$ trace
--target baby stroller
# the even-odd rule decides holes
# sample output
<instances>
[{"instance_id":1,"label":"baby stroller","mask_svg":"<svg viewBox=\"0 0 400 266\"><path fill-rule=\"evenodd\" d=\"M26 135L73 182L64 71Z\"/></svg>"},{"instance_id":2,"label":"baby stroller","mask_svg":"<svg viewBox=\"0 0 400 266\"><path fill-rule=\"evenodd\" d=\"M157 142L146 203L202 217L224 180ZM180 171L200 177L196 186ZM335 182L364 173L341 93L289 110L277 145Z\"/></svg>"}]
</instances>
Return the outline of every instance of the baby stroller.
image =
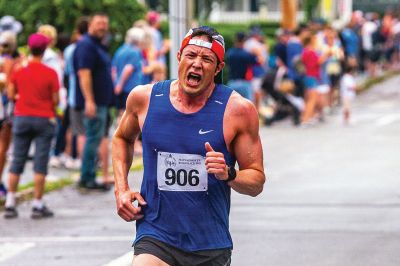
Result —
<instances>
[{"instance_id":1,"label":"baby stroller","mask_svg":"<svg viewBox=\"0 0 400 266\"><path fill-rule=\"evenodd\" d=\"M289 79L287 75L286 67L279 67L279 68L270 70L263 78L262 87L263 91L272 98L275 104L273 115L264 119L264 124L268 126L272 125L275 122L283 119L289 116L291 116L293 124L297 126L300 124L300 116L302 111L304 107L304 102L302 98L294 95L296 87L294 81Z\"/></svg>"}]
</instances>

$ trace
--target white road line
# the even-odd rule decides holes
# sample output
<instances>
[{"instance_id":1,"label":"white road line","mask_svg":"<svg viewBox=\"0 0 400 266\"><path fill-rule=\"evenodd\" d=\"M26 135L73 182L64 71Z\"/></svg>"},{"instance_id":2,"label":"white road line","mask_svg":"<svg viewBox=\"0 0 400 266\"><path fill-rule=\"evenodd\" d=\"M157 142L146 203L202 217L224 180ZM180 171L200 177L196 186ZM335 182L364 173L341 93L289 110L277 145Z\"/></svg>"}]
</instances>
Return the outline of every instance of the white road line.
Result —
<instances>
[{"instance_id":1,"label":"white road line","mask_svg":"<svg viewBox=\"0 0 400 266\"><path fill-rule=\"evenodd\" d=\"M59 237L0 237L0 243L3 242L14 242L12 243L19 242L118 242L133 241L133 237L131 236L61 236Z\"/></svg>"},{"instance_id":2,"label":"white road line","mask_svg":"<svg viewBox=\"0 0 400 266\"><path fill-rule=\"evenodd\" d=\"M378 119L375 124L376 126L381 127L388 125L394 122L399 119L399 116L397 115L387 115Z\"/></svg>"},{"instance_id":3,"label":"white road line","mask_svg":"<svg viewBox=\"0 0 400 266\"><path fill-rule=\"evenodd\" d=\"M133 258L133 252L129 252L118 258L114 260L113 260L103 266L127 266L131 265Z\"/></svg>"},{"instance_id":4,"label":"white road line","mask_svg":"<svg viewBox=\"0 0 400 266\"><path fill-rule=\"evenodd\" d=\"M4 261L22 252L35 246L35 243L30 242L24 243L11 243L5 242L7 243L0 244L0 262Z\"/></svg>"}]
</instances>

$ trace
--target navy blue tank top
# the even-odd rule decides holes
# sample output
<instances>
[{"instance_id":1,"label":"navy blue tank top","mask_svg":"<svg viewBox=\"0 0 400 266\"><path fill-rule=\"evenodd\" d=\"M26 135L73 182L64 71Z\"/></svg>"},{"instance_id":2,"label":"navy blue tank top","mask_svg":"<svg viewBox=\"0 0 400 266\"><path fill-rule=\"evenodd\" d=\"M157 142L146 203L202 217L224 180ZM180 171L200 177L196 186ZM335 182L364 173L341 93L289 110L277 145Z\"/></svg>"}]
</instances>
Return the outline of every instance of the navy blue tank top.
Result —
<instances>
[{"instance_id":1,"label":"navy blue tank top","mask_svg":"<svg viewBox=\"0 0 400 266\"><path fill-rule=\"evenodd\" d=\"M137 231L135 243L145 236L149 236L186 251L192 251L212 249L232 248L232 240L229 232L230 188L224 181L217 180L213 174L208 174L204 165L205 153L205 142L209 142L216 152L223 152L227 164L234 165L237 160L228 152L223 133L223 119L226 105L233 90L223 85L217 85L212 94L202 109L197 112L189 114L182 113L175 109L170 100L170 90L171 80L154 84L152 91L148 111L142 131L144 173L141 190L142 195L148 204L142 208L145 217L137 222Z\"/></svg>"}]
</instances>

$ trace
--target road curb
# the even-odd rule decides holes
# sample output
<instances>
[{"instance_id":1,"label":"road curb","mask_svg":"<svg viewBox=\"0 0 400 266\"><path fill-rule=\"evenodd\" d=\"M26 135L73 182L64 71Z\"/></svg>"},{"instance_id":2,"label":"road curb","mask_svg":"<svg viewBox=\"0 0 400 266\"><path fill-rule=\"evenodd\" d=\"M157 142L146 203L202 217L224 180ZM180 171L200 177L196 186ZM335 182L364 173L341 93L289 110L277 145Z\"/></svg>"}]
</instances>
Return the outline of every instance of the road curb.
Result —
<instances>
[{"instance_id":1,"label":"road curb","mask_svg":"<svg viewBox=\"0 0 400 266\"><path fill-rule=\"evenodd\" d=\"M366 80L359 85L359 89L357 90L357 94L360 94L366 91L373 86L378 84L388 79L397 75L400 75L400 70L389 70L391 71L387 71L380 75L379 76L367 78Z\"/></svg>"},{"instance_id":2,"label":"road curb","mask_svg":"<svg viewBox=\"0 0 400 266\"><path fill-rule=\"evenodd\" d=\"M55 180L51 181L47 180L45 186L45 194L54 191L61 190L62 188L76 184L78 181L80 176L79 172L72 172L69 176ZM17 203L19 203L32 199L34 194L34 190L33 185L17 192L16 195ZM142 157L137 157L133 162L130 171L139 171L143 168ZM0 198L0 212L4 209L5 200Z\"/></svg>"}]
</instances>

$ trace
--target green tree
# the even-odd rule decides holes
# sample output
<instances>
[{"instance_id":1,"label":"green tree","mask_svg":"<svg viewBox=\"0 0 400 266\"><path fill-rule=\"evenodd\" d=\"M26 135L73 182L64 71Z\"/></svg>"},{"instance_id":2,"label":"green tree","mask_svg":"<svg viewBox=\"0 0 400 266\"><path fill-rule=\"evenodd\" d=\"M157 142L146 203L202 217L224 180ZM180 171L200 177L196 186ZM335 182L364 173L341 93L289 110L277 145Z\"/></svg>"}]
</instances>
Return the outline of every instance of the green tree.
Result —
<instances>
[{"instance_id":1,"label":"green tree","mask_svg":"<svg viewBox=\"0 0 400 266\"><path fill-rule=\"evenodd\" d=\"M126 0L122 1L116 0L36 0L20 0L16 1L4 0L0 0L0 15L11 15L23 23L24 29L20 36L21 43L26 41L28 35L36 31L38 27L43 24L50 24L56 27L59 33L71 33L74 27L76 20L81 16L86 15L90 15L96 12L101 12L107 14L110 18L110 30L114 38L113 47L123 40L126 30L132 26L133 22L144 17L146 8L137 2L137 0Z\"/></svg>"},{"instance_id":2,"label":"green tree","mask_svg":"<svg viewBox=\"0 0 400 266\"><path fill-rule=\"evenodd\" d=\"M314 19L315 14L320 2L320 0L305 0L304 3L304 9L306 16L306 21L311 20L313 17Z\"/></svg>"}]
</instances>

